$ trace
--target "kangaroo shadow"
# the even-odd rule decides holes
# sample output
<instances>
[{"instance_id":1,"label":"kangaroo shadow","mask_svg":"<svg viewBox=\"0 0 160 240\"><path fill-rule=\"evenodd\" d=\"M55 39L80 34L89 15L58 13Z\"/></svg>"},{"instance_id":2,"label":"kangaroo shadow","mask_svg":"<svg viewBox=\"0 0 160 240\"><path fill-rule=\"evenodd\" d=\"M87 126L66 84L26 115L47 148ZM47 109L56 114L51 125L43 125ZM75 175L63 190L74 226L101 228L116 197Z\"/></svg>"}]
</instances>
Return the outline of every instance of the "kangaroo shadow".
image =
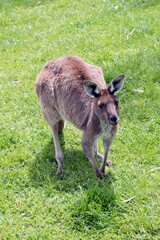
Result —
<instances>
[{"instance_id":1,"label":"kangaroo shadow","mask_svg":"<svg viewBox=\"0 0 160 240\"><path fill-rule=\"evenodd\" d=\"M69 192L76 191L81 188L87 189L90 184L94 184L94 182L105 182L105 184L109 184L114 181L114 175L109 170L102 181L97 178L94 170L91 163L89 161L84 155L83 150L79 150L79 145L74 145L74 147L71 146L69 150L65 148L65 140L62 132L59 137L62 150L64 154L63 167L63 175L62 173L63 180L59 180L56 174L57 168L57 163L55 157L55 151L53 142L53 138L46 144L42 151L38 153L33 161L30 166L29 173L31 180L33 186L38 188L45 185L51 185L55 189L59 191L65 192Z\"/></svg>"}]
</instances>

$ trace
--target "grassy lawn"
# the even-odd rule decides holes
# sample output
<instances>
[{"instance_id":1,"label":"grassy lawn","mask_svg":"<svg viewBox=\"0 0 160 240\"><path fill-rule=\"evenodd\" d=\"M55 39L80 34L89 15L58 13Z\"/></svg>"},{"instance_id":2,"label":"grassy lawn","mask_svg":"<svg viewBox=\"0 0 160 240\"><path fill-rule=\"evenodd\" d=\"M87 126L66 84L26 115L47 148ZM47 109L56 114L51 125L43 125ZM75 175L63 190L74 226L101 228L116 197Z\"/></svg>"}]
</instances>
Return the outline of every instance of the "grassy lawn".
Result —
<instances>
[{"instance_id":1,"label":"grassy lawn","mask_svg":"<svg viewBox=\"0 0 160 240\"><path fill-rule=\"evenodd\" d=\"M61 239L65 240L74 239L103 239L108 240L127 239L160 239L160 49L159 45L160 35L160 5L159 0L69 0L24 0L1 0L1 34L0 113L0 239ZM49 127L42 117L38 100L35 91L35 80L42 67L47 61L65 55L78 55L88 62L99 66L103 69L105 78L107 83L116 76L122 74L126 75L124 87L118 94L120 101L120 127L111 149L109 157L117 167L113 169L106 169L107 173L103 181L97 179L94 170L82 151L81 144L82 133L74 127L68 123L60 140L65 157L63 166L64 170L63 181L58 180L56 173L57 166L51 132ZM101 140L99 144L100 152L104 153Z\"/></svg>"}]
</instances>

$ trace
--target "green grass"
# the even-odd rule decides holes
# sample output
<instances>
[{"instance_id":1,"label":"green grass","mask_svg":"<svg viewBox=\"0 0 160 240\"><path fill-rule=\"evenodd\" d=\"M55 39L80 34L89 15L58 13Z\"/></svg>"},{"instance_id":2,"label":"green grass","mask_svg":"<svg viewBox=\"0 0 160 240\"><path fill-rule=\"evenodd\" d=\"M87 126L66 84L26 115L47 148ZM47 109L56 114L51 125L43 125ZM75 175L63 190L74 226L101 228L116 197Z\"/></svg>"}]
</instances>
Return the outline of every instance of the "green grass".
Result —
<instances>
[{"instance_id":1,"label":"green grass","mask_svg":"<svg viewBox=\"0 0 160 240\"><path fill-rule=\"evenodd\" d=\"M0 239L89 239L122 239L126 240L131 239L160 239L160 169L160 108L160 50L159 46L160 34L160 26L159 15L160 5L158 0L130 0L126 1L118 0L88 0L70 1L32 0L21 1L1 0L1 59L0 92ZM88 62L100 66L103 70L107 84L113 78L121 73L126 75L124 87L118 95L120 99L121 119L119 131L112 146L109 157L116 165L115 169L110 169L102 182L96 178L93 168L85 157L81 148L81 141L82 133L68 123L61 138L61 142L65 157L64 164L63 181L59 181L55 175L57 166L54 154L54 147L49 127L42 117L38 100L35 91L35 80L42 67L47 61L65 55L78 55ZM101 153L103 151L101 140L99 146ZM124 202L132 197L135 199Z\"/></svg>"}]
</instances>

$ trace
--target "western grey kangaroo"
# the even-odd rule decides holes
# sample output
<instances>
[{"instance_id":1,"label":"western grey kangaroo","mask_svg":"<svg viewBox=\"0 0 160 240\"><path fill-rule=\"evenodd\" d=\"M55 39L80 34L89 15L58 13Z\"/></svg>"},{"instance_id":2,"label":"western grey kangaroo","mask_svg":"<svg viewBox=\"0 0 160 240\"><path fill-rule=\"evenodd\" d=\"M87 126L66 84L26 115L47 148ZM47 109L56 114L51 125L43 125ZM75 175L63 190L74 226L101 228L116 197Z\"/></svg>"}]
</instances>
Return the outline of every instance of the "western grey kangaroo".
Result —
<instances>
[{"instance_id":1,"label":"western grey kangaroo","mask_svg":"<svg viewBox=\"0 0 160 240\"><path fill-rule=\"evenodd\" d=\"M118 129L119 115L118 99L115 95L122 87L125 75L118 76L111 81L107 87L106 85L102 70L98 67L84 62L80 57L74 56L67 56L52 60L46 63L37 77L36 82L36 90L40 103L42 112L45 119L51 128L55 146L56 159L58 164L57 174L61 180L62 170L62 161L64 157L59 142L58 133L63 131L64 121L66 120L74 124L79 129L83 130L82 146L84 153L92 164L98 178L103 179L106 164L113 166L112 162L108 161L107 160L108 153L113 140ZM97 147L97 141L99 138L103 138L104 152L104 157L99 153ZM102 161L101 169L99 169L96 161L95 156Z\"/></svg>"}]
</instances>

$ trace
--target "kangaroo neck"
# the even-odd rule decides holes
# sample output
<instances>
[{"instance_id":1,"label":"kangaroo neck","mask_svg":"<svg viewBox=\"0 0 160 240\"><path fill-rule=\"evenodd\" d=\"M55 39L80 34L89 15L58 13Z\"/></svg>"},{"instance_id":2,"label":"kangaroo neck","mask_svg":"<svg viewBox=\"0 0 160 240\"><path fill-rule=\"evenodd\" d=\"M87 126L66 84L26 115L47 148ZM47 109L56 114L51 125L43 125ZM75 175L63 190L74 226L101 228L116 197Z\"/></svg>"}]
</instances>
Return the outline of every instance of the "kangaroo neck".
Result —
<instances>
[{"instance_id":1,"label":"kangaroo neck","mask_svg":"<svg viewBox=\"0 0 160 240\"><path fill-rule=\"evenodd\" d=\"M101 130L100 125L100 120L96 113L95 114L94 107L94 102L92 102L91 105L90 110L89 108L87 119L87 123L85 127L86 129L90 129L90 131L93 131L95 135L100 133Z\"/></svg>"}]
</instances>

